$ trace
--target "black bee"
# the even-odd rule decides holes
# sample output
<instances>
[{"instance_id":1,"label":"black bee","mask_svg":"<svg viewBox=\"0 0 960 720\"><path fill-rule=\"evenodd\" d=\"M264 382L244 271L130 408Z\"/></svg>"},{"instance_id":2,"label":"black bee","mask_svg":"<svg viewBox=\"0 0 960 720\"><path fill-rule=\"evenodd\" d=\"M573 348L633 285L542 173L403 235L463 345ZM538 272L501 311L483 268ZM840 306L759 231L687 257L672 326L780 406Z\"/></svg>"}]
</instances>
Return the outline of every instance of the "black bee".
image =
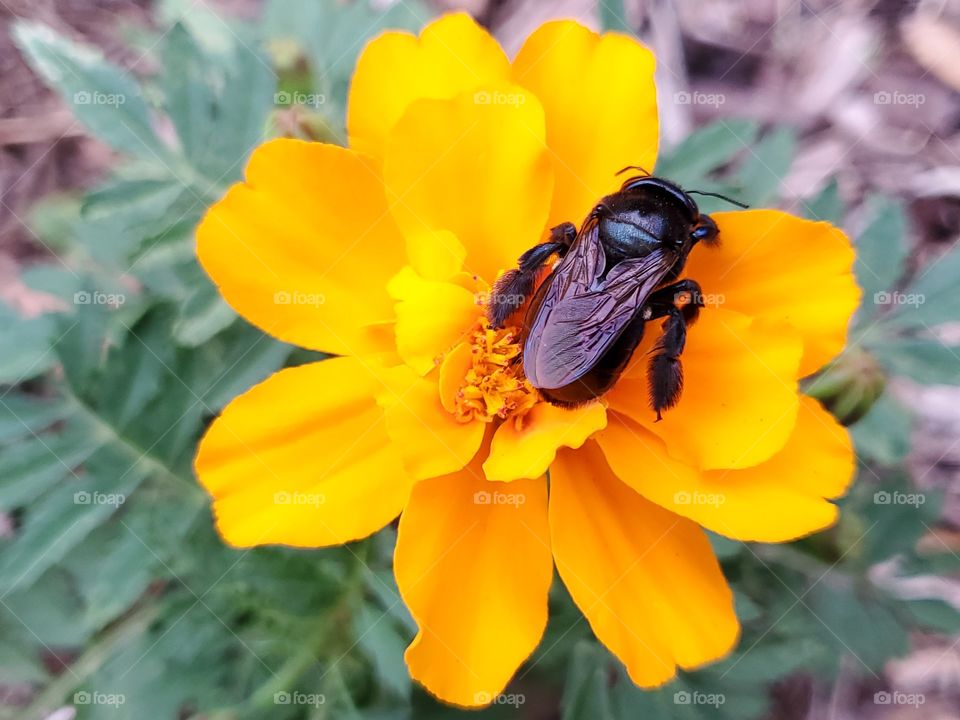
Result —
<instances>
[{"instance_id":1,"label":"black bee","mask_svg":"<svg viewBox=\"0 0 960 720\"><path fill-rule=\"evenodd\" d=\"M650 403L659 421L662 411L675 405L681 394L683 378L680 356L685 346L686 328L695 321L703 304L700 286L691 279L677 280L695 244L715 245L719 242L717 223L701 212L689 193L665 179L644 175L628 179L619 191L603 198L587 217L578 233L573 223L564 223L552 229L549 240L530 249L519 258L518 267L505 273L494 286L488 308L488 320L498 328L532 296L522 324L522 359L525 376L547 401L560 406L576 406L601 396L615 384L642 338L646 323L663 317L662 334L650 356L648 372ZM562 259L534 292L537 281L555 254Z\"/></svg>"}]
</instances>

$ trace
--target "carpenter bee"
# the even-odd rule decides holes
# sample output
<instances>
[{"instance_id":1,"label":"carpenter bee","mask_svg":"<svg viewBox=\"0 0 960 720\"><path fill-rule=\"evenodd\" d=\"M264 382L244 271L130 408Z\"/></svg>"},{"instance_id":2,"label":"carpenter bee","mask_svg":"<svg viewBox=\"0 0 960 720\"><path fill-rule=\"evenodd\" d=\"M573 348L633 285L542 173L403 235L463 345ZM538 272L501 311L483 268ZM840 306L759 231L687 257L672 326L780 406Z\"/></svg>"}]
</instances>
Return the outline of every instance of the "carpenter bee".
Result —
<instances>
[{"instance_id":1,"label":"carpenter bee","mask_svg":"<svg viewBox=\"0 0 960 720\"><path fill-rule=\"evenodd\" d=\"M503 274L492 289L487 316L491 326L500 327L530 299L522 322L523 369L528 380L548 402L561 406L576 406L603 395L615 384L642 338L646 323L663 317L662 333L650 355L648 370L649 402L659 421L663 411L677 404L684 383L680 356L685 346L686 328L695 321L703 304L700 286L692 279L677 280L693 247L701 242L708 246L719 243L718 227L710 216L701 213L691 194L719 195L684 190L670 181L645 174L627 179L619 191L603 198L589 214L578 231L569 221L553 228L548 239L520 256L517 267ZM561 259L537 287L537 280L546 273L554 256Z\"/></svg>"}]
</instances>

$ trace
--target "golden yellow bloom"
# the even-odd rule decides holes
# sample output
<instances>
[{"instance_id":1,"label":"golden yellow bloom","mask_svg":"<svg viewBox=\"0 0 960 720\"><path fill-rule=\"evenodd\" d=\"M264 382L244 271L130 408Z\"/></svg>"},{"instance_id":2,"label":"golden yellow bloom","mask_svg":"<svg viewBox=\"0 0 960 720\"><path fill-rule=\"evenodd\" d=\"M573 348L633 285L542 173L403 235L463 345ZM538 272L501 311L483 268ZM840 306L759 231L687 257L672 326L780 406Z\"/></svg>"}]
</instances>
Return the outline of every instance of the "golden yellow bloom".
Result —
<instances>
[{"instance_id":1,"label":"golden yellow bloom","mask_svg":"<svg viewBox=\"0 0 960 720\"><path fill-rule=\"evenodd\" d=\"M387 32L364 49L351 86L348 117L350 148L287 140L270 141L253 153L245 178L211 209L198 232L199 259L233 308L276 338L341 357L282 371L233 401L208 430L198 453L195 470L212 497L219 531L232 545L328 546L366 537L401 515L394 570L401 593L420 629L405 657L413 676L442 700L466 706L483 705L500 692L543 635L554 565L598 638L622 661L638 686L653 686L728 653L739 635L731 594L701 526L738 540L783 542L829 526L855 466L848 434L816 402L799 394L797 382L840 352L859 294L851 273L853 250L840 230L771 210L716 213L721 247L694 249L685 273L723 303L706 307L687 339L682 400L657 423L648 403L644 359L657 333L650 332L616 387L599 401L571 410L544 403L511 361L520 352L515 329L492 330L483 320L483 300L496 277L561 221L580 223L599 198L619 188L616 172L626 165L655 166L658 132L652 55L635 40L616 34L600 36L572 22L551 22L533 33L512 63L493 39L465 15L449 15L431 24L419 36Z\"/></svg>"}]
</instances>

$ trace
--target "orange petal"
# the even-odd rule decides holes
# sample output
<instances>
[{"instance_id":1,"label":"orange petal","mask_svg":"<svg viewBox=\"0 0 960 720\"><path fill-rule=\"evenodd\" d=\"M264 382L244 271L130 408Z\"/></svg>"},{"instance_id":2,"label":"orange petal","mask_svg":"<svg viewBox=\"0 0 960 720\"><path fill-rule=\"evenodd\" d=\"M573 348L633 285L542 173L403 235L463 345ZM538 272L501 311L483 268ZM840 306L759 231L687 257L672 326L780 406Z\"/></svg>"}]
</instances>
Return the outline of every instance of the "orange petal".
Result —
<instances>
[{"instance_id":1,"label":"orange petal","mask_svg":"<svg viewBox=\"0 0 960 720\"><path fill-rule=\"evenodd\" d=\"M386 32L370 42L360 56L351 82L347 116L347 125L351 147L381 158L387 136L410 104L420 98L449 98L480 85L505 80L509 75L509 62L497 42L465 12L442 16L425 27L418 38L406 32Z\"/></svg>"},{"instance_id":2,"label":"orange petal","mask_svg":"<svg viewBox=\"0 0 960 720\"><path fill-rule=\"evenodd\" d=\"M316 350L347 356L392 349L389 333L378 333L375 325L393 318L393 304L386 292L386 283L405 263L404 242L388 214L382 181L362 155L331 145L282 139L269 142L255 150L246 169L246 181L233 186L208 212L197 232L197 250L200 261L232 308L265 331L282 340Z\"/></svg>"},{"instance_id":3,"label":"orange petal","mask_svg":"<svg viewBox=\"0 0 960 720\"><path fill-rule=\"evenodd\" d=\"M513 63L513 80L534 92L544 107L547 125L547 141L554 163L556 182L549 223L550 227L568 220L578 225L601 197L618 189L624 178L614 175L627 165L637 165L652 171L656 160L659 136L654 67L656 63L651 52L630 37L611 33L601 36L572 21L557 21L544 24L528 38Z\"/></svg>"},{"instance_id":4,"label":"orange petal","mask_svg":"<svg viewBox=\"0 0 960 720\"><path fill-rule=\"evenodd\" d=\"M273 542L306 548L340 544L367 536L383 527L399 514L408 496L411 483L387 435L382 412L373 397L383 386L377 378L383 369L355 358L338 358L280 371L231 402L209 428L201 442L195 462L196 476L212 497L217 526L225 541L241 548Z\"/></svg>"},{"instance_id":5,"label":"orange petal","mask_svg":"<svg viewBox=\"0 0 960 720\"><path fill-rule=\"evenodd\" d=\"M521 478L534 478L542 475L553 461L560 447L579 448L594 433L606 426L606 409L600 402L594 402L577 408L567 409L541 402L519 421L506 421L495 431L489 455L483 466L487 479L494 481L511 481Z\"/></svg>"},{"instance_id":6,"label":"orange petal","mask_svg":"<svg viewBox=\"0 0 960 720\"><path fill-rule=\"evenodd\" d=\"M591 442L578 451L562 450L551 470L549 519L553 550L559 574L599 640L623 662L632 680L641 687L655 687L674 677L676 667L691 669L725 656L736 644L739 631L732 595L705 535L693 522L673 514L648 501L615 478L596 444Z\"/></svg>"},{"instance_id":7,"label":"orange petal","mask_svg":"<svg viewBox=\"0 0 960 720\"><path fill-rule=\"evenodd\" d=\"M861 294L853 275L854 252L847 235L829 223L806 220L777 210L732 211L712 214L720 229L720 246L716 248L697 247L689 258L686 274L700 283L706 296L711 296L725 308L765 319L788 322L803 334L804 354L800 369L801 377L811 374L835 357L845 346L849 322L859 303Z\"/></svg>"},{"instance_id":8,"label":"orange petal","mask_svg":"<svg viewBox=\"0 0 960 720\"><path fill-rule=\"evenodd\" d=\"M800 338L791 329L762 322L725 309L707 308L688 331L686 347L681 358L684 370L683 394L676 406L663 412L663 419L658 423L648 403L647 352L660 332L657 322L649 325L647 337L634 356L631 367L607 396L611 409L625 413L661 438L674 458L704 469L751 467L765 461L784 446L793 429L798 408L797 369L802 351Z\"/></svg>"},{"instance_id":9,"label":"orange petal","mask_svg":"<svg viewBox=\"0 0 960 720\"><path fill-rule=\"evenodd\" d=\"M741 541L784 542L821 530L833 524L837 516L837 507L828 501L843 493L854 476L855 460L849 433L814 400L804 397L793 433L783 448L763 464L740 470L718 470L702 472L669 457L662 441L640 425L623 416L614 415L607 428L596 436L613 472L623 481L650 500L713 531Z\"/></svg>"},{"instance_id":10,"label":"orange petal","mask_svg":"<svg viewBox=\"0 0 960 720\"><path fill-rule=\"evenodd\" d=\"M483 439L486 425L482 422L460 423L442 405L438 383L439 370L428 378L422 378L406 365L386 370L382 376L387 388L378 395L378 402L385 408L387 432L403 459L405 466L411 477L418 480L448 474L462 469L474 457Z\"/></svg>"},{"instance_id":11,"label":"orange petal","mask_svg":"<svg viewBox=\"0 0 960 720\"><path fill-rule=\"evenodd\" d=\"M548 540L546 483L542 479L518 481L505 490L486 482L477 461L467 469L455 474L418 483L401 518L394 562L395 575L402 596L420 628L405 657L412 676L441 700L463 706L485 706L501 692L519 665L531 654L541 638L547 619L547 596L552 577L552 562Z\"/></svg>"},{"instance_id":12,"label":"orange petal","mask_svg":"<svg viewBox=\"0 0 960 720\"><path fill-rule=\"evenodd\" d=\"M384 175L392 197L392 212L399 226L407 237L440 230L451 231L466 249L465 270L491 282L499 269L514 266L520 254L539 242L547 216L553 184L553 176L545 146L543 112L535 97L517 86L495 86L446 100L419 100L412 104L391 134L387 146Z\"/></svg>"},{"instance_id":13,"label":"orange petal","mask_svg":"<svg viewBox=\"0 0 960 720\"><path fill-rule=\"evenodd\" d=\"M481 312L477 294L455 283L427 280L421 277L410 268L406 268L390 281L389 292L399 301L396 306L396 343L397 351L407 364L423 376L438 366L443 355L466 338L477 325Z\"/></svg>"}]
</instances>

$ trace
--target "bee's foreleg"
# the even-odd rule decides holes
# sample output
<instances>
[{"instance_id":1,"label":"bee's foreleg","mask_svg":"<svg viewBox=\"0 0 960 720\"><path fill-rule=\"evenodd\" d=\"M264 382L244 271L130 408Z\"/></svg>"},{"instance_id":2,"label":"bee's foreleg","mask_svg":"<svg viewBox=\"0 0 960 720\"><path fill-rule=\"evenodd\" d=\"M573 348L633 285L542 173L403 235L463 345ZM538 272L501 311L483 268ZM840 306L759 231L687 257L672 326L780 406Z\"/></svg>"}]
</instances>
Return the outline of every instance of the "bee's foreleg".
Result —
<instances>
[{"instance_id":1,"label":"bee's foreleg","mask_svg":"<svg viewBox=\"0 0 960 720\"><path fill-rule=\"evenodd\" d=\"M553 227L548 241L535 246L523 254L518 261L518 267L505 272L496 282L489 297L487 311L488 320L493 327L498 328L503 327L507 319L520 308L533 291L539 272L553 255L563 256L572 244L577 234L576 227L570 222Z\"/></svg>"},{"instance_id":2,"label":"bee's foreleg","mask_svg":"<svg viewBox=\"0 0 960 720\"><path fill-rule=\"evenodd\" d=\"M700 310L704 305L703 294L699 283L693 280L686 279L663 287L651 293L646 304L652 311L649 319L653 319L667 315L672 307L680 308L687 325L691 325L697 320Z\"/></svg>"}]
</instances>

